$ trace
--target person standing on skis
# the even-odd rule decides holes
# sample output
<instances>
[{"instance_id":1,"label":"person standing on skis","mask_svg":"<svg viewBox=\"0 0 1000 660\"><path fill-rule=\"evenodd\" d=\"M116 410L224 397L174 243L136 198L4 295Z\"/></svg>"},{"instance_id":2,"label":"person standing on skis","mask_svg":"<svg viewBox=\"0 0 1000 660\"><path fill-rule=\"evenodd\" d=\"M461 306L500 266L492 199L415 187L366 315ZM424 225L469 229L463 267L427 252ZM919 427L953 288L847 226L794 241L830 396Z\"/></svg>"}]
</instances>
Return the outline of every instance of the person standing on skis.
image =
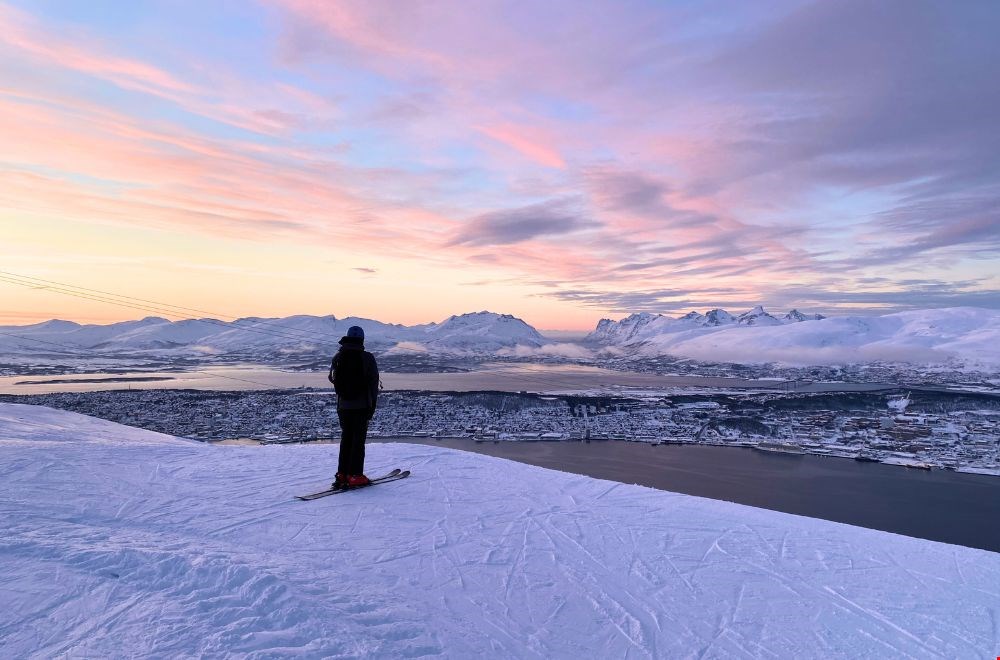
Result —
<instances>
[{"instance_id":1,"label":"person standing on skis","mask_svg":"<svg viewBox=\"0 0 1000 660\"><path fill-rule=\"evenodd\" d=\"M365 442L369 423L376 410L379 385L379 374L376 360L372 354L364 349L364 330L358 326L352 326L339 341L341 347L333 358L328 378L333 385L337 395L337 410L341 428L341 438L338 467L333 487L341 488L367 485L371 481L364 474Z\"/></svg>"}]
</instances>

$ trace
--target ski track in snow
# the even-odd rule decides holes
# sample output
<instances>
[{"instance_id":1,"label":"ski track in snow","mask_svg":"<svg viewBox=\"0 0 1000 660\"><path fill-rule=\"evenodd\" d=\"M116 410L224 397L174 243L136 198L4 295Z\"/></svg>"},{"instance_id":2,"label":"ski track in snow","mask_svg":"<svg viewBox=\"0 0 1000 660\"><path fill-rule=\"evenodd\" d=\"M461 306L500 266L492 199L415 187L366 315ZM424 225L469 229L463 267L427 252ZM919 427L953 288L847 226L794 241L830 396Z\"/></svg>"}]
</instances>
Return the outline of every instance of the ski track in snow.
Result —
<instances>
[{"instance_id":1,"label":"ski track in snow","mask_svg":"<svg viewBox=\"0 0 1000 660\"><path fill-rule=\"evenodd\" d=\"M995 657L1000 650L1000 554L557 472L435 446L370 444L367 463L372 474L396 466L414 470L409 479L307 503L291 498L326 486L336 462L337 446L255 447L199 445L42 408L0 403L0 657L155 657L410 657L639 658L666 657Z\"/></svg>"}]
</instances>

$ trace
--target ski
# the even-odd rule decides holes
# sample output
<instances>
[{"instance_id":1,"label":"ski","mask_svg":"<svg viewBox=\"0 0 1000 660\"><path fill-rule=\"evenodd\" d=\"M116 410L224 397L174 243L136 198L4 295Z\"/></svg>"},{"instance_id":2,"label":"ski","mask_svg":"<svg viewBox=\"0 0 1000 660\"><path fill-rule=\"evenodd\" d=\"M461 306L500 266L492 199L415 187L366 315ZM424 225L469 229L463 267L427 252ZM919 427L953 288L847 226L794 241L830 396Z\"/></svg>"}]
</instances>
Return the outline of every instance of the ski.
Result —
<instances>
[{"instance_id":1,"label":"ski","mask_svg":"<svg viewBox=\"0 0 1000 660\"><path fill-rule=\"evenodd\" d=\"M396 480L404 478L409 476L410 470L402 471L397 468L386 474L376 478L371 479L370 483L365 486L350 487L344 488L331 488L324 491L302 496L296 496L297 499L305 501L316 499L327 496L360 489L369 486Z\"/></svg>"}]
</instances>

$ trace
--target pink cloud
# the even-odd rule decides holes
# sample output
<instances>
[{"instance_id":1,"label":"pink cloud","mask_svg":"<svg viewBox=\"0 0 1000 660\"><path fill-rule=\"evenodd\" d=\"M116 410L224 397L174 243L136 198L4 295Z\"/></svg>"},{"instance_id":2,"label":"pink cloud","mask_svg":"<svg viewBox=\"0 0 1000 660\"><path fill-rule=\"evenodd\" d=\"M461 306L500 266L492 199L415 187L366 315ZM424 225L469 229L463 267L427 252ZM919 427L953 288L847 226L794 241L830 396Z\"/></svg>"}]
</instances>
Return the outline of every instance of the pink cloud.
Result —
<instances>
[{"instance_id":1,"label":"pink cloud","mask_svg":"<svg viewBox=\"0 0 1000 660\"><path fill-rule=\"evenodd\" d=\"M193 91L192 86L161 69L136 60L100 53L100 48L95 44L77 44L56 39L36 25L29 16L8 6L0 6L0 40L13 47L40 60L56 63L65 68L106 79L124 88L159 94L170 94Z\"/></svg>"},{"instance_id":2,"label":"pink cloud","mask_svg":"<svg viewBox=\"0 0 1000 660\"><path fill-rule=\"evenodd\" d=\"M143 61L114 54L102 44L84 34L56 34L40 25L24 12L0 5L0 46L6 47L11 57L23 58L55 70L69 70L109 82L123 89L150 95L175 104L191 113L259 133L273 135L285 133L298 127L302 120L297 112L288 108L299 106L309 114L331 115L336 105L318 95L286 83L276 83L264 86L248 84L222 71L215 72L212 79L193 82ZM281 99L281 108L257 107L261 99Z\"/></svg>"},{"instance_id":3,"label":"pink cloud","mask_svg":"<svg viewBox=\"0 0 1000 660\"><path fill-rule=\"evenodd\" d=\"M476 127L481 133L513 149L529 159L543 166L562 169L566 167L566 163L562 156L553 148L544 143L543 139L538 136L538 131L527 127L519 127L508 124L485 126Z\"/></svg>"},{"instance_id":4,"label":"pink cloud","mask_svg":"<svg viewBox=\"0 0 1000 660\"><path fill-rule=\"evenodd\" d=\"M654 220L621 212L604 214L605 229L555 241L542 236L486 253L473 240L462 246L451 241L464 218L475 215L462 208L443 213L411 203L405 206L379 199L379 188L406 186L411 175L400 172L363 170L343 164L307 146L286 142L266 143L208 138L186 129L126 116L77 98L20 90L0 101L0 122L20 128L5 139L5 152L24 165L106 179L125 188L111 192L47 176L16 174L6 176L5 206L107 222L156 226L265 240L274 237L352 245L353 249L449 266L467 261L469 269L488 256L490 267L514 273L525 279L651 283L678 268L662 268L628 276L610 270L609 264L638 257L669 236ZM66 55L76 58L70 68L129 86L141 79L144 91L210 116L223 113L233 122L268 132L284 130L289 119L249 109L190 84L172 85L170 73L161 79L154 68L126 66L120 58L81 54L81 47L73 44L36 49L18 43L20 51L56 67ZM483 135L538 165L561 171L570 169L557 144L580 145L579 140L513 106L484 108L466 98L460 99L450 110L479 120L466 126L470 135ZM283 85L280 92L310 112L328 112L332 106L322 97ZM670 231L669 239L680 243L704 241L721 231L716 226ZM698 203L671 192L662 197L681 210ZM394 57L408 50L387 46L380 51ZM443 59L422 57L429 66L442 66ZM735 267L736 258L718 262L720 267ZM498 161L503 167L510 160L501 154ZM79 131L80 120L86 121L88 131ZM699 250L681 252L696 259ZM230 80L229 89L239 89L241 84Z\"/></svg>"},{"instance_id":5,"label":"pink cloud","mask_svg":"<svg viewBox=\"0 0 1000 660\"><path fill-rule=\"evenodd\" d=\"M457 4L288 0L274 0L282 15L288 59L281 63L280 82L230 69L223 62L163 68L120 54L113 42L102 43L81 33L48 30L22 11L0 9L0 54L51 75L11 82L0 96L0 125L18 127L0 136L5 157L22 171L5 173L4 205L106 222L147 224L222 235L336 244L411 261L507 275L516 282L544 281L632 288L725 289L747 296L764 285L809 278L814 261L798 218L771 221L770 213L788 212L800 193L787 191L804 178L791 164L805 159L809 149L788 149L788 160L769 162L759 156L786 150L771 123L799 131L780 111L761 117L755 99L705 92L692 73L713 53L694 53L669 22L676 9L622 11L617 7L481 2L471 11ZM112 83L149 101L177 108L258 134L241 139L213 137L191 127L110 110L85 96L86 80L60 92L50 86L65 74ZM547 229L500 222L511 210L544 208L567 200L575 207L566 217L548 217ZM285 81L291 74L337 92L336 100ZM334 128L310 144L313 127ZM196 64L201 55L194 44L186 57Z\"/></svg>"},{"instance_id":6,"label":"pink cloud","mask_svg":"<svg viewBox=\"0 0 1000 660\"><path fill-rule=\"evenodd\" d=\"M22 168L64 173L64 178L8 169L0 174L4 182L1 198L4 208L38 212L107 223L138 224L227 236L262 237L280 234L292 239L335 242L386 253L431 253L435 234L451 230L455 223L428 211L403 209L364 194L365 173L328 160L302 149L211 139L174 127L158 126L83 103L63 108L68 99L25 94L0 95L0 125L18 127L18 131L4 131L0 140L6 159ZM96 186L74 182L75 172L106 181L108 185ZM89 129L80 132L81 120ZM353 220L364 216L367 222Z\"/></svg>"}]
</instances>

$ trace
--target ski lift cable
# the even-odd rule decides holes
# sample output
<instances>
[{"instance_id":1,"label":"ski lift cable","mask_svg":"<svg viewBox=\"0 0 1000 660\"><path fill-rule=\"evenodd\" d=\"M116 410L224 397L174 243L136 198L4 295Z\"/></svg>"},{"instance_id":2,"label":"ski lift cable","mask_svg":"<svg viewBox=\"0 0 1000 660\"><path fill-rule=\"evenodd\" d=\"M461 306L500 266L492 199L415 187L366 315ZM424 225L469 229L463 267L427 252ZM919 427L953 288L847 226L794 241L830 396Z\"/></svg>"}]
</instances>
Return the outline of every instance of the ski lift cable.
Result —
<instances>
[{"instance_id":1,"label":"ski lift cable","mask_svg":"<svg viewBox=\"0 0 1000 660\"><path fill-rule=\"evenodd\" d=\"M86 352L80 347L76 347L65 344L0 331L0 335L7 336L23 340L54 346L65 349L68 353L84 357L99 357L100 355L94 352ZM561 381L554 379L519 374L518 377L523 379L557 387L572 386L576 384L568 381ZM277 386L267 383L215 373L211 373L214 376L225 379L250 383L270 388L276 388Z\"/></svg>"},{"instance_id":2,"label":"ski lift cable","mask_svg":"<svg viewBox=\"0 0 1000 660\"><path fill-rule=\"evenodd\" d=\"M238 329L257 334L268 335L298 341L305 341L306 337L281 333L273 331L263 330L252 327L235 326L229 323L215 319L193 319L198 322L218 326L229 330ZM110 299L77 293L52 287L45 287L49 290L83 299L107 303L148 312L163 313L163 311L155 308L124 303ZM10 280L0 277L0 281L6 281L10 283L17 283ZM310 338L309 341L316 341Z\"/></svg>"},{"instance_id":3,"label":"ski lift cable","mask_svg":"<svg viewBox=\"0 0 1000 660\"><path fill-rule=\"evenodd\" d=\"M84 292L126 301L132 301L150 304L160 309L151 310L163 314L179 315L177 311L195 312L221 318L233 317L233 314L221 314L207 310L160 302L143 298L139 298L60 282L0 270L0 278L10 282L9 278L18 278L25 281L16 283L32 288L57 290L62 289L68 289L77 292ZM245 320L256 326L273 326L286 333L293 332L312 337L320 334L312 330L304 330L300 328L293 328L265 319L256 319L251 321L234 317L232 321L222 321L234 324ZM135 308L151 311L144 306ZM116 300L114 304L126 304ZM194 319L203 321L207 319Z\"/></svg>"},{"instance_id":4,"label":"ski lift cable","mask_svg":"<svg viewBox=\"0 0 1000 660\"><path fill-rule=\"evenodd\" d=\"M173 305L60 282L17 274L6 271L0 271L0 281L34 289L43 289L70 296L148 312L163 314L176 314L176 310L181 310L209 314L213 316L227 316L212 311ZM237 319L231 322L220 320L216 318L202 318L190 320L216 325L228 329L238 329L259 334L300 341L308 339L323 337L317 341L334 343L329 337L318 332L292 328L264 320L255 321L253 326L236 325ZM575 387L579 383L533 374L518 374L518 378L553 387ZM80 350L63 344L3 333L13 337L59 346L74 351ZM261 325L274 326L281 331L257 327ZM302 336L287 334L290 332L302 333Z\"/></svg>"},{"instance_id":5,"label":"ski lift cable","mask_svg":"<svg viewBox=\"0 0 1000 660\"><path fill-rule=\"evenodd\" d=\"M100 357L99 354L92 352L86 352L79 347L74 347L66 344L33 338L0 331L0 335L3 335L20 339L27 341L31 341L63 348L70 353L83 357ZM248 379L235 377L216 373L210 375L223 379L250 383L263 386L269 389L282 389L276 385Z\"/></svg>"},{"instance_id":6,"label":"ski lift cable","mask_svg":"<svg viewBox=\"0 0 1000 660\"><path fill-rule=\"evenodd\" d=\"M104 294L85 292L94 290L79 291L72 285L65 285L58 283L42 285L28 281L19 280L7 275L0 271L0 280L12 284L34 289L43 289L78 298L97 301L142 311L163 314L177 314L172 310L167 308L172 306L166 305L162 307L144 304L132 303L117 299L118 295L110 293ZM212 318L191 319L191 320L220 326L230 330L238 329L256 333L300 341L307 340L335 343L329 336L322 336L319 332L303 330L261 321L257 321L251 326L237 324L238 320L230 322ZM280 327L280 331L257 327L265 324ZM293 332L303 333L301 335L289 334Z\"/></svg>"},{"instance_id":7,"label":"ski lift cable","mask_svg":"<svg viewBox=\"0 0 1000 660\"><path fill-rule=\"evenodd\" d=\"M14 273L7 271L0 271L0 275L20 278L26 280L30 280L47 284L52 284L64 287L70 287L84 291L106 295L112 295L116 297L152 304L163 307L167 307L179 310L208 314L211 316L220 316L211 311L168 304L153 300L128 296L120 294L113 294L109 292L96 289L67 284L61 282Z\"/></svg>"},{"instance_id":8,"label":"ski lift cable","mask_svg":"<svg viewBox=\"0 0 1000 660\"><path fill-rule=\"evenodd\" d=\"M67 345L45 340L38 339L0 331L0 335L3 335L29 341L31 341L51 345L67 349L72 352L79 350L79 347L74 348Z\"/></svg>"},{"instance_id":9,"label":"ski lift cable","mask_svg":"<svg viewBox=\"0 0 1000 660\"><path fill-rule=\"evenodd\" d=\"M95 290L54 282L44 285L18 279L13 279L24 276L10 276L0 271L0 280L34 289L43 289L72 296L160 314L176 314L171 305L141 304L118 299L139 300L134 298L111 293L99 292ZM242 329L260 334L270 334L287 338L300 340L319 336L319 333L285 326L278 326L282 331L273 331L256 327L269 323L263 320L253 322L254 326L237 325L239 319L229 322L213 318L192 319L193 320L223 326L229 329ZM303 333L303 336L289 335L290 332Z\"/></svg>"}]
</instances>

